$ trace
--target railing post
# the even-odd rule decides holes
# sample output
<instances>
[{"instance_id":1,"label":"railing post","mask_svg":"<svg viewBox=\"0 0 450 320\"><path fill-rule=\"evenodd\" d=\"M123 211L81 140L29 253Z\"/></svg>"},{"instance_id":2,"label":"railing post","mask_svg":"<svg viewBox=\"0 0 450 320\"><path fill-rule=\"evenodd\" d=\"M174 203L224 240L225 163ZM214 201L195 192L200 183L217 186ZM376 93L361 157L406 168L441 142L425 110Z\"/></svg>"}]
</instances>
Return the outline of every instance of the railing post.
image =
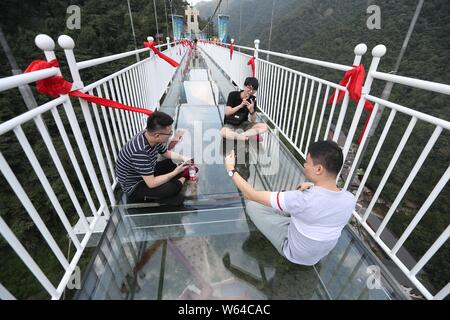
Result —
<instances>
[{"instance_id":1,"label":"railing post","mask_svg":"<svg viewBox=\"0 0 450 320\"><path fill-rule=\"evenodd\" d=\"M168 53L171 48L170 45L170 37L166 37L166 39Z\"/></svg>"},{"instance_id":2,"label":"railing post","mask_svg":"<svg viewBox=\"0 0 450 320\"><path fill-rule=\"evenodd\" d=\"M156 82L152 81L154 80L156 75L158 74L156 68L156 56L150 48L149 50L149 54L150 58L154 57L155 63L153 63L149 62L149 72L150 82L147 84L151 87ZM153 91L151 91L151 95L150 99L151 101L151 105L155 107L156 112L159 108L159 100L153 95L155 95ZM152 36L148 36L150 37L147 37L148 42L153 42L154 38Z\"/></svg>"},{"instance_id":3,"label":"railing post","mask_svg":"<svg viewBox=\"0 0 450 320\"><path fill-rule=\"evenodd\" d=\"M255 51L254 49L255 65L255 77L258 78L259 64L258 57L258 53L260 41L259 39L255 39L254 41Z\"/></svg>"},{"instance_id":4,"label":"railing post","mask_svg":"<svg viewBox=\"0 0 450 320\"><path fill-rule=\"evenodd\" d=\"M336 126L332 140L338 142L338 140L342 127L343 122L345 117L349 101L349 97L348 90L345 94L341 107L341 109ZM361 62L362 57L367 51L367 46L363 43L359 43L354 49L355 56L353 64L353 66L359 66Z\"/></svg>"},{"instance_id":5,"label":"railing post","mask_svg":"<svg viewBox=\"0 0 450 320\"><path fill-rule=\"evenodd\" d=\"M344 160L344 164L348 153L354 136L356 131L357 125L360 119L366 100L365 96L369 94L373 80L372 73L376 71L380 61L381 57L385 55L386 51L386 47L381 44L374 47L372 51L372 56L373 56L362 91L362 94L357 106L348 134L343 150ZM347 179L351 179L353 177L347 177ZM362 146L358 146L361 148Z\"/></svg>"},{"instance_id":6,"label":"railing post","mask_svg":"<svg viewBox=\"0 0 450 320\"><path fill-rule=\"evenodd\" d=\"M79 100L86 123L87 127L98 163L105 186L111 205L115 205L116 203L115 197L113 193L112 186L107 170L97 135L87 101L80 98ZM59 46L64 49L65 54L72 78L73 79L78 79L80 84L82 84L81 79L73 51L75 44L72 38L66 35L61 35L58 39ZM76 122L78 121L74 120L72 121ZM74 112L73 116L75 116Z\"/></svg>"},{"instance_id":7,"label":"railing post","mask_svg":"<svg viewBox=\"0 0 450 320\"><path fill-rule=\"evenodd\" d=\"M68 99L63 104L67 116L76 141L92 183L95 192L100 204L104 206L105 217L109 218L110 214L109 209L98 179L87 148L75 113L70 99ZM43 50L47 61L50 61L56 58L54 51L55 43L51 37L41 34L35 37L35 43L37 47ZM72 88L73 89L82 84L81 80L78 73L78 77L71 77L74 81ZM61 75L60 69L58 74Z\"/></svg>"},{"instance_id":8,"label":"railing post","mask_svg":"<svg viewBox=\"0 0 450 320\"><path fill-rule=\"evenodd\" d=\"M154 38L150 36L148 38L147 36L147 41L149 42L153 42L154 40ZM152 57L153 53L153 52L150 48L149 50L149 56Z\"/></svg>"}]
</instances>

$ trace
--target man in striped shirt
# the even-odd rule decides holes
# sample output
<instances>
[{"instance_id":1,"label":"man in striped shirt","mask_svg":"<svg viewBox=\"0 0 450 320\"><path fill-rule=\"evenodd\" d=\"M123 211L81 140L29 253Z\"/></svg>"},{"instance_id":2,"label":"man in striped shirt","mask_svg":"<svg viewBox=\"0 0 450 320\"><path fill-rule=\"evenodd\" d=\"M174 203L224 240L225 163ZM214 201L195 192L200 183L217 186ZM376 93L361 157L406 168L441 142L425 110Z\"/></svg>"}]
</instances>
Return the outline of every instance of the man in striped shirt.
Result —
<instances>
[{"instance_id":1,"label":"man in striped shirt","mask_svg":"<svg viewBox=\"0 0 450 320\"><path fill-rule=\"evenodd\" d=\"M166 199L172 204L181 204L183 198L176 197L180 191L184 182L189 175L188 168L191 158L183 156L168 150L165 144L173 134L172 123L173 125L173 119L165 113L157 111L148 117L146 129L135 136L124 146L120 152L116 165L116 171L117 179L122 189L129 197L129 202L142 202ZM158 154L160 154L166 159L157 163ZM176 165L172 160L177 160L182 161L180 164Z\"/></svg>"},{"instance_id":2,"label":"man in striped shirt","mask_svg":"<svg viewBox=\"0 0 450 320\"><path fill-rule=\"evenodd\" d=\"M304 167L304 175L313 183L303 183L298 186L297 190L281 192L257 191L240 176L234 169L235 165L234 152L227 156L225 166L234 183L248 200L246 204L246 212L255 225L267 238L282 255L292 262L303 265L314 265L324 257L335 247L343 229L348 222L355 207L356 201L352 193L339 189L336 185L336 178L343 164L343 153L339 146L333 141L321 141L312 144L309 148Z\"/></svg>"}]
</instances>

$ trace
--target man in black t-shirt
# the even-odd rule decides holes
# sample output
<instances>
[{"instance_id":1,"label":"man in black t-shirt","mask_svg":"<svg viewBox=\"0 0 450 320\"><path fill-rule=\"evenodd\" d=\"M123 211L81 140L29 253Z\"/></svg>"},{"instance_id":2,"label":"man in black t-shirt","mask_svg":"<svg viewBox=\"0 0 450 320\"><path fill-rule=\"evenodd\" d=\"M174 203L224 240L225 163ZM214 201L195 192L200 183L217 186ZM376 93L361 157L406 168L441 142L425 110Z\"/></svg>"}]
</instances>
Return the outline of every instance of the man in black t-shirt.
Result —
<instances>
[{"instance_id":1,"label":"man in black t-shirt","mask_svg":"<svg viewBox=\"0 0 450 320\"><path fill-rule=\"evenodd\" d=\"M246 140L253 139L251 140L262 141L261 134L266 131L267 131L268 127L265 123L256 123L256 98L254 95L258 88L258 80L253 77L247 77L244 82L244 86L243 90L230 92L227 101L226 108L225 106L224 126L221 130L221 135L227 139Z\"/></svg>"}]
</instances>

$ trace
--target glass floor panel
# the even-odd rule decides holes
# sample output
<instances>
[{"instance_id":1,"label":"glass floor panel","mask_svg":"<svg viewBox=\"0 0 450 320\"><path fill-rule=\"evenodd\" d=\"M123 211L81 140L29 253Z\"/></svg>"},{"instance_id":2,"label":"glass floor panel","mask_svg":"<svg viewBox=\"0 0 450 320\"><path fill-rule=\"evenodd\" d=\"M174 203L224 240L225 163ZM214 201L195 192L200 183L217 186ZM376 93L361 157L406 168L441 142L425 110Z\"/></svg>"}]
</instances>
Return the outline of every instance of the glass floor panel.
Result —
<instances>
[{"instance_id":1,"label":"glass floor panel","mask_svg":"<svg viewBox=\"0 0 450 320\"><path fill-rule=\"evenodd\" d=\"M403 299L402 293L390 276L349 227L345 228L337 245L327 257L313 267L296 265L283 258L245 216L245 207L195 210L187 212L174 212L149 215L128 215L125 208L115 208L80 291L76 294L78 299L300 299ZM379 284L373 283L369 270L379 269Z\"/></svg>"},{"instance_id":2,"label":"glass floor panel","mask_svg":"<svg viewBox=\"0 0 450 320\"><path fill-rule=\"evenodd\" d=\"M328 256L313 267L296 265L283 258L247 218L245 202L227 174L223 164L223 153L232 148L236 150L238 157L237 169L246 180L258 190L288 190L305 180L301 166L273 132L264 135L264 141L258 144L252 143L229 144L220 139L209 140L195 137L195 121L202 123L200 134L210 129L220 129L222 125L223 106L194 106L186 104L183 82L196 73L191 70L208 68L209 79L219 88L219 97L225 97L228 92L219 70L200 55L188 56L174 78L165 100L171 102L162 104L161 110L173 112L176 117L175 127L184 130L195 139L184 139L176 146L175 151L203 160L205 149L221 150L211 158L221 161L199 163L199 174L197 183L186 183L183 189L186 199L182 207L156 206L149 204L121 204L113 208L113 212L76 298L81 299L379 299L401 299L405 297L400 288L380 262L358 237L348 225L344 230L337 245Z\"/></svg>"}]
</instances>

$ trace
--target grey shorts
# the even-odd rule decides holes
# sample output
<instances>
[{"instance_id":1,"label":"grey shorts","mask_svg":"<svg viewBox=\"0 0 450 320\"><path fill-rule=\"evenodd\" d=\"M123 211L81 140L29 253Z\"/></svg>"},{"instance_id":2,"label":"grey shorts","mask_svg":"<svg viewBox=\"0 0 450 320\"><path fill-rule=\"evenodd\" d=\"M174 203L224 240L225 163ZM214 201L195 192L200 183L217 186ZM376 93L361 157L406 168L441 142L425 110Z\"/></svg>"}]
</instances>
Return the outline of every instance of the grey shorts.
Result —
<instances>
[{"instance_id":1,"label":"grey shorts","mask_svg":"<svg viewBox=\"0 0 450 320\"><path fill-rule=\"evenodd\" d=\"M225 123L223 127L225 127L231 129L234 131L246 131L252 128L256 123L253 123L249 121L244 121L244 122L238 125L226 124Z\"/></svg>"},{"instance_id":2,"label":"grey shorts","mask_svg":"<svg viewBox=\"0 0 450 320\"><path fill-rule=\"evenodd\" d=\"M285 256L283 251L285 243L288 238L288 230L291 219L286 213L278 211L270 207L268 207L253 201L246 200L246 212L252 221L259 230L272 244L282 256Z\"/></svg>"}]
</instances>

